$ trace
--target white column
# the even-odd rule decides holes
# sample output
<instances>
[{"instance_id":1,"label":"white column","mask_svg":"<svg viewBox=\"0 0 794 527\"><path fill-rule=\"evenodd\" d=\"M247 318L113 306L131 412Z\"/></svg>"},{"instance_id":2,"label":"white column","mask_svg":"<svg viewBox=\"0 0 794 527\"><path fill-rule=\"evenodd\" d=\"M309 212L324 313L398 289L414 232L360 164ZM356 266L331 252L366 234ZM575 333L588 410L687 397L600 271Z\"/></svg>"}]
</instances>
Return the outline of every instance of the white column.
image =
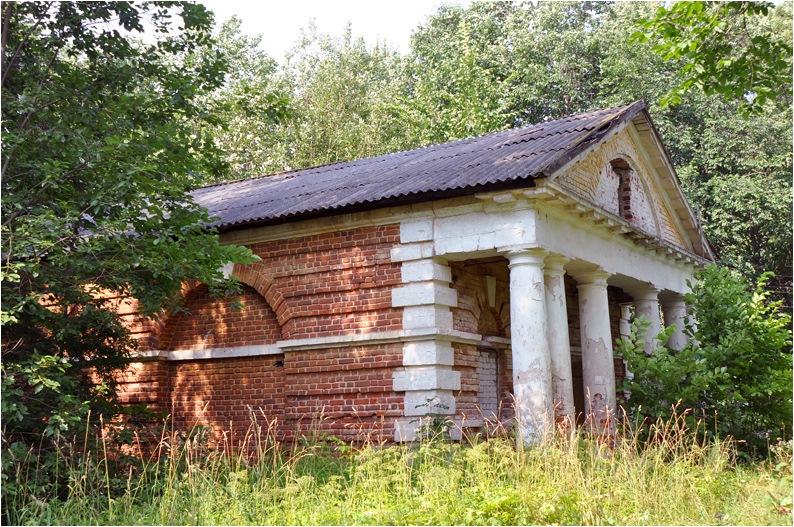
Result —
<instances>
[{"instance_id":1,"label":"white column","mask_svg":"<svg viewBox=\"0 0 794 527\"><path fill-rule=\"evenodd\" d=\"M652 286L648 286L639 288L628 290L634 301L635 311L635 317L643 317L650 322L646 332L642 337L644 341L644 350L647 355L652 355L658 344L657 336L661 331L661 326L658 295L660 291Z\"/></svg>"},{"instance_id":2,"label":"white column","mask_svg":"<svg viewBox=\"0 0 794 527\"><path fill-rule=\"evenodd\" d=\"M675 326L675 330L668 339L668 347L675 350L680 350L688 344L688 339L684 332L687 313L687 306L682 296L678 295L661 296L661 302L664 321L666 327Z\"/></svg>"},{"instance_id":3,"label":"white column","mask_svg":"<svg viewBox=\"0 0 794 527\"><path fill-rule=\"evenodd\" d=\"M551 255L545 259L545 298L547 321L547 335L550 351L552 374L553 400L555 407L555 421L570 428L575 421L571 358L566 296L564 281L565 272L563 265L568 262L567 258L557 255Z\"/></svg>"},{"instance_id":4,"label":"white column","mask_svg":"<svg viewBox=\"0 0 794 527\"><path fill-rule=\"evenodd\" d=\"M544 284L544 262L545 250L536 248L507 252L510 271L510 301L513 384L516 418L519 431L517 445L537 443L546 439L553 429L553 417L554 413L551 376L551 361L548 342Z\"/></svg>"},{"instance_id":5,"label":"white column","mask_svg":"<svg viewBox=\"0 0 794 527\"><path fill-rule=\"evenodd\" d=\"M615 427L616 393L612 340L607 291L607 278L611 275L599 269L574 275L578 283L580 324L583 371L583 380L585 396L585 409L590 429L592 433L614 435Z\"/></svg>"}]
</instances>

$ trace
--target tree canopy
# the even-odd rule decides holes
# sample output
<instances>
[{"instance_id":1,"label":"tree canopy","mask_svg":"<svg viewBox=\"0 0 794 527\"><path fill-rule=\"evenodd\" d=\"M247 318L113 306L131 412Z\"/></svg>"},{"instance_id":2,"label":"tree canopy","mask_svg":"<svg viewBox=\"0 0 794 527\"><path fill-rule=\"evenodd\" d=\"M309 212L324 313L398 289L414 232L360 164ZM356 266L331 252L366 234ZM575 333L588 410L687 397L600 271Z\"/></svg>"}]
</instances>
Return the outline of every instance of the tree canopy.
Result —
<instances>
[{"instance_id":1,"label":"tree canopy","mask_svg":"<svg viewBox=\"0 0 794 527\"><path fill-rule=\"evenodd\" d=\"M791 39L766 22L757 20L767 18L774 4L767 2L740 1L722 2L679 1L669 6L660 6L653 17L640 20L641 30L631 36L634 41L655 43L652 49L666 60L678 60L684 62L679 71L680 84L673 87L660 101L664 104L682 102L681 96L691 89L699 89L707 95L719 94L727 98L741 101L745 115L762 112L767 100L783 97L791 98L792 62Z\"/></svg>"},{"instance_id":2,"label":"tree canopy","mask_svg":"<svg viewBox=\"0 0 794 527\"><path fill-rule=\"evenodd\" d=\"M704 228L721 262L755 280L766 270L776 274L766 285L790 308L792 272L791 151L791 4L713 3L679 2L666 7L648 2L474 2L467 7L443 6L414 31L409 51L399 56L384 43L369 45L352 37L350 28L340 37L319 34L309 27L284 64L274 66L263 85L278 85L294 114L275 125L265 120L270 129L256 128L251 120L230 125L236 136L256 137L260 145L270 145L266 163L246 165L250 176L403 150L555 118L577 112L644 99L672 157L688 197L702 216Z\"/></svg>"},{"instance_id":3,"label":"tree canopy","mask_svg":"<svg viewBox=\"0 0 794 527\"><path fill-rule=\"evenodd\" d=\"M221 56L210 52L212 17L202 6L185 2L9 2L3 4L2 65L2 216L3 442L34 440L66 430L90 409L86 402L104 403L107 394L84 379L89 372L108 373L121 366L135 343L117 312L119 299L134 298L141 314L148 317L175 307L183 282L196 279L222 289L232 287L219 271L228 261L252 261L250 250L221 244L208 225L212 219L191 198L189 191L202 183L203 174L221 174L225 165L209 131L218 121L199 98L222 85L227 66ZM153 42L135 39L148 26ZM189 58L203 48L203 61Z\"/></svg>"}]
</instances>

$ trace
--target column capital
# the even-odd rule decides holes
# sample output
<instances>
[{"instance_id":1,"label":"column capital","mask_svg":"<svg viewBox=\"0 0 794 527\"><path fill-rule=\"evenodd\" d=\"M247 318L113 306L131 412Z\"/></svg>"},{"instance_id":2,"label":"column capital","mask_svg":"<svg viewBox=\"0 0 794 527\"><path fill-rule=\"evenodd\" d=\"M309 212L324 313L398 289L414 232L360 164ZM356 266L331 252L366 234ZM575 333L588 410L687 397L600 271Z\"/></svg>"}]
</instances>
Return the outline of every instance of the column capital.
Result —
<instances>
[{"instance_id":1,"label":"column capital","mask_svg":"<svg viewBox=\"0 0 794 527\"><path fill-rule=\"evenodd\" d=\"M605 271L599 267L595 269L578 271L571 274L577 282L578 286L596 285L606 287L607 285L607 280L612 274Z\"/></svg>"},{"instance_id":2,"label":"column capital","mask_svg":"<svg viewBox=\"0 0 794 527\"><path fill-rule=\"evenodd\" d=\"M564 265L568 263L570 259L562 255L551 253L545 259L545 273L549 276L560 276L565 274Z\"/></svg>"},{"instance_id":3,"label":"column capital","mask_svg":"<svg viewBox=\"0 0 794 527\"><path fill-rule=\"evenodd\" d=\"M683 294L667 292L664 292L659 295L659 300L662 306L678 307L677 306L685 307L686 303Z\"/></svg>"},{"instance_id":4,"label":"column capital","mask_svg":"<svg viewBox=\"0 0 794 527\"><path fill-rule=\"evenodd\" d=\"M508 250L505 255L509 262L508 267L513 268L519 266L529 265L543 268L545 264L545 258L548 253L546 249L539 247L534 247L532 248L519 248Z\"/></svg>"},{"instance_id":5,"label":"column capital","mask_svg":"<svg viewBox=\"0 0 794 527\"><path fill-rule=\"evenodd\" d=\"M635 301L654 301L658 302L660 299L659 297L660 289L651 284L643 284L638 286L624 289Z\"/></svg>"}]
</instances>

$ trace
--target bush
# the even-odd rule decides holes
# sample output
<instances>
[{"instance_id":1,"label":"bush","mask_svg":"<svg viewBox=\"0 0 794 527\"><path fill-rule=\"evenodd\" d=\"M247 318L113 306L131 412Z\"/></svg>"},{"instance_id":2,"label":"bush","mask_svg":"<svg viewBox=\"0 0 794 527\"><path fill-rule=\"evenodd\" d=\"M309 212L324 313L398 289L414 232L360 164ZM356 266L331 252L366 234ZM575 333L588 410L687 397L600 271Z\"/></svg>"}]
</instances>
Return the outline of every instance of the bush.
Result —
<instances>
[{"instance_id":1,"label":"bush","mask_svg":"<svg viewBox=\"0 0 794 527\"><path fill-rule=\"evenodd\" d=\"M768 453L769 444L781 437L790 438L792 429L792 390L791 317L780 310L781 302L771 302L765 285L771 274L762 275L753 291L742 277L715 266L709 266L699 274L690 294L685 297L693 316L688 319L685 331L691 343L678 352L666 347L669 328L658 336L660 344L651 357L643 352L641 340L649 324L641 318L634 322L631 338L619 341L619 348L634 378L624 382L623 389L630 391L629 410L636 417L669 419L677 405L677 412L689 412L690 418L713 420L706 433L734 437L743 452L754 455Z\"/></svg>"}]
</instances>

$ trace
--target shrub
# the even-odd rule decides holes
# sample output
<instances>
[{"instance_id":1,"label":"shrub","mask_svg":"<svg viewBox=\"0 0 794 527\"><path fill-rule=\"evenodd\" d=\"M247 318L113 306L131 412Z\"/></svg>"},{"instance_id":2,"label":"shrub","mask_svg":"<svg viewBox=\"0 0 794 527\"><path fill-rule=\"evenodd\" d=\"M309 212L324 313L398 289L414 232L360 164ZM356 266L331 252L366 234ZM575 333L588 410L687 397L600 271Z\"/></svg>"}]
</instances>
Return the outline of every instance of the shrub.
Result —
<instances>
[{"instance_id":1,"label":"shrub","mask_svg":"<svg viewBox=\"0 0 794 527\"><path fill-rule=\"evenodd\" d=\"M688 319L685 331L691 343L678 352L665 346L670 332L669 328L658 336L660 345L650 357L643 352L641 340L649 324L640 318L634 321L631 338L619 341L619 348L635 378L624 381L624 389L630 392L629 409L635 416L668 419L678 405L678 412L687 411L692 419L714 420L715 425L707 427L707 433L716 433L722 437L733 436L743 452L756 455L768 453L769 442L781 437L791 437L792 423L792 390L791 317L780 310L781 302L771 302L765 285L771 274L762 275L753 291L742 277L715 266L709 266L699 274L690 294L685 297L693 316Z\"/></svg>"}]
</instances>

